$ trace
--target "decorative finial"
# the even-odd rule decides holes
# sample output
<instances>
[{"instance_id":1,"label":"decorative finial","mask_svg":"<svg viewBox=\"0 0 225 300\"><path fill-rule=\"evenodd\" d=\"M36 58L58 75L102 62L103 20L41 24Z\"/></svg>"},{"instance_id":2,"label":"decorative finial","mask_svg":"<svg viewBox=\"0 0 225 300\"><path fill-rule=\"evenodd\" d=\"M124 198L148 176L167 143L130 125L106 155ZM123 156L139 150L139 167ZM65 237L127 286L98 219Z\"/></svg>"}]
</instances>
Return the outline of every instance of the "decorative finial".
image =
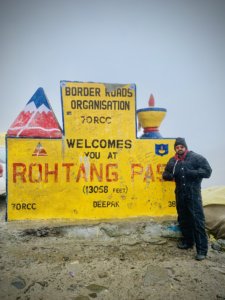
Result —
<instances>
[{"instance_id":1,"label":"decorative finial","mask_svg":"<svg viewBox=\"0 0 225 300\"><path fill-rule=\"evenodd\" d=\"M154 107L155 105L155 100L153 94L151 94L148 102L149 107Z\"/></svg>"},{"instance_id":2,"label":"decorative finial","mask_svg":"<svg viewBox=\"0 0 225 300\"><path fill-rule=\"evenodd\" d=\"M144 134L140 137L142 138L157 139L162 137L159 131L159 129L160 125L164 118L166 114L166 110L165 108L155 107L155 100L153 94L151 94L148 101L148 108L141 109L137 110L138 117L138 121L140 124L141 128L143 128Z\"/></svg>"}]
</instances>

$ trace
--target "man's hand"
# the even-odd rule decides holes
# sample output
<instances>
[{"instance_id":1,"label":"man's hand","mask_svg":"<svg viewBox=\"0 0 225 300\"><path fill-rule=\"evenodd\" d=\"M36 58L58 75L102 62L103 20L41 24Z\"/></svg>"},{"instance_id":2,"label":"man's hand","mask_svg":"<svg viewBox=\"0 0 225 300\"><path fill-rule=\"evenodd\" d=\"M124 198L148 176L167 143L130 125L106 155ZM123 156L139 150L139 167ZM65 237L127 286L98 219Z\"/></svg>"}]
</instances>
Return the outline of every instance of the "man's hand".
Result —
<instances>
[{"instance_id":1,"label":"man's hand","mask_svg":"<svg viewBox=\"0 0 225 300\"><path fill-rule=\"evenodd\" d=\"M187 168L186 169L186 176L190 178L194 178L193 179L198 177L199 173L198 174L198 170L194 170Z\"/></svg>"}]
</instances>

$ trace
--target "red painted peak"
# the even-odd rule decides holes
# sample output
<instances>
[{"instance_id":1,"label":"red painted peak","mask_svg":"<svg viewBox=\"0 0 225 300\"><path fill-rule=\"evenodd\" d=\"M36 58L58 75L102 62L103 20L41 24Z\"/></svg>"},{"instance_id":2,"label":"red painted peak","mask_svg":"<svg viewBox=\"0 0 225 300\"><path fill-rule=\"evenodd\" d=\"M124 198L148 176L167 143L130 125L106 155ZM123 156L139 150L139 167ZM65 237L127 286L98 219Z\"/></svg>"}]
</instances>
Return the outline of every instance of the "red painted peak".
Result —
<instances>
[{"instance_id":1,"label":"red painted peak","mask_svg":"<svg viewBox=\"0 0 225 300\"><path fill-rule=\"evenodd\" d=\"M154 107L155 105L155 100L153 95L151 94L149 98L148 104L150 107Z\"/></svg>"}]
</instances>

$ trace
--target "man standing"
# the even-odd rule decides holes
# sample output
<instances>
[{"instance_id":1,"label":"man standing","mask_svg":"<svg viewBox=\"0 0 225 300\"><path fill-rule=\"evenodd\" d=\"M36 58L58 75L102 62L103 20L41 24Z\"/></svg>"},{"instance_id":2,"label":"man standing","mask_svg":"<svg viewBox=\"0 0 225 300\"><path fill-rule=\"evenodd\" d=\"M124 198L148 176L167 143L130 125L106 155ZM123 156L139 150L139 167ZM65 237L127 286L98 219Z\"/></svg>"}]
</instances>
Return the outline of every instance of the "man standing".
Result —
<instances>
[{"instance_id":1,"label":"man standing","mask_svg":"<svg viewBox=\"0 0 225 300\"><path fill-rule=\"evenodd\" d=\"M197 252L196 260L202 260L206 258L208 247L207 235L205 229L205 220L202 203L201 194L201 182L203 178L209 178L211 174L212 170L206 159L202 156L192 151L188 151L188 148L184 138L177 138L175 142L174 147L176 154L168 161L163 174L163 179L171 181L175 179L176 187L175 191L176 199L176 205L179 225L183 236L182 240L178 244L178 248L183 249L192 248L195 243Z\"/></svg>"}]
</instances>

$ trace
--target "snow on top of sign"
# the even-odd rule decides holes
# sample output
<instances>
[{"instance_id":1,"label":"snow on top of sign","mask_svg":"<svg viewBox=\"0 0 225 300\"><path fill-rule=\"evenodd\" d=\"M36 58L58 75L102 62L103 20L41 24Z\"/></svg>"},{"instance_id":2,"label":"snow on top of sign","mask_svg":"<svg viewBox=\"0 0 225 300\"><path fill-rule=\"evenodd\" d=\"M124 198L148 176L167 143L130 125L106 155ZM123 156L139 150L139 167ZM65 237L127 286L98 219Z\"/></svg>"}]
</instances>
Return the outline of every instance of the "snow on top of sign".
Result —
<instances>
[{"instance_id":1,"label":"snow on top of sign","mask_svg":"<svg viewBox=\"0 0 225 300\"><path fill-rule=\"evenodd\" d=\"M45 94L43 88L38 88L36 92L28 102L24 109L18 116L9 129L6 136L21 137L39 137L54 138L58 138L62 137L62 131L49 103Z\"/></svg>"}]
</instances>

